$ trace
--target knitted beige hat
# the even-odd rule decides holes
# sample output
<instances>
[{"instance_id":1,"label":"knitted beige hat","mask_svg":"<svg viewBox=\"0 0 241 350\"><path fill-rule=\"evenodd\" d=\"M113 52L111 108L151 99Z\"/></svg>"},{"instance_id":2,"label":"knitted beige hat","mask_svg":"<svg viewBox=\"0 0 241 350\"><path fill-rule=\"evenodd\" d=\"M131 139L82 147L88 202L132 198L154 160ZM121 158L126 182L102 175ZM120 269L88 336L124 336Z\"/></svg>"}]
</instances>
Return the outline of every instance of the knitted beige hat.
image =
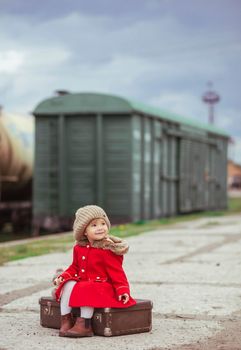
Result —
<instances>
[{"instance_id":1,"label":"knitted beige hat","mask_svg":"<svg viewBox=\"0 0 241 350\"><path fill-rule=\"evenodd\" d=\"M107 215L103 209L98 206L92 205L88 205L81 208L79 208L75 214L75 220L73 225L74 237L78 242L81 241L86 240L84 233L87 226L93 219L102 218L104 219L109 229L111 225Z\"/></svg>"}]
</instances>

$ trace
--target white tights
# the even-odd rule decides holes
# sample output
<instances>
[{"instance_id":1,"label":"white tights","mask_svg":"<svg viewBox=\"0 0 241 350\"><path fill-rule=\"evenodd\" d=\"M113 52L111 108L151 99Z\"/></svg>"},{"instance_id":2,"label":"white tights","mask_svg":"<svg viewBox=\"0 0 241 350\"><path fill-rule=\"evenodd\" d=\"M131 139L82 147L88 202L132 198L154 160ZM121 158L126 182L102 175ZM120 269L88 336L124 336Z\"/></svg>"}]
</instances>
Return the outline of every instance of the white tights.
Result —
<instances>
[{"instance_id":1,"label":"white tights","mask_svg":"<svg viewBox=\"0 0 241 350\"><path fill-rule=\"evenodd\" d=\"M65 315L71 312L72 308L69 305L69 299L73 288L76 283L76 281L67 281L63 287L61 296L60 305L61 315ZM94 309L93 307L85 306L84 307L80 307L80 314L82 318L91 318L93 315Z\"/></svg>"}]
</instances>

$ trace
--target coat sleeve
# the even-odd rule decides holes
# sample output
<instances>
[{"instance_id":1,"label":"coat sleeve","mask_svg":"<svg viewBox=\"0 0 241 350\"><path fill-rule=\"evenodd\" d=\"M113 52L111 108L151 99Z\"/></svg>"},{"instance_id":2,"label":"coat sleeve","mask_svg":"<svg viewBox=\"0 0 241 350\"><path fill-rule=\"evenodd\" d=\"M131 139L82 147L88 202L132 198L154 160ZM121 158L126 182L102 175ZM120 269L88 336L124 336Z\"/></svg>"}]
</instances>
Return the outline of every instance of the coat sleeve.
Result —
<instances>
[{"instance_id":1,"label":"coat sleeve","mask_svg":"<svg viewBox=\"0 0 241 350\"><path fill-rule=\"evenodd\" d=\"M78 265L77 252L77 248L78 247L74 246L73 251L73 259L72 263L60 276L64 278L65 280L69 278L74 277L78 272Z\"/></svg>"},{"instance_id":2,"label":"coat sleeve","mask_svg":"<svg viewBox=\"0 0 241 350\"><path fill-rule=\"evenodd\" d=\"M108 276L112 283L112 285L115 291L117 298L121 295L125 293L126 293L130 296L130 290L128 281L125 273L122 266L123 260L123 256L114 254L114 253L109 250L107 250L105 256L105 261L106 271Z\"/></svg>"}]
</instances>

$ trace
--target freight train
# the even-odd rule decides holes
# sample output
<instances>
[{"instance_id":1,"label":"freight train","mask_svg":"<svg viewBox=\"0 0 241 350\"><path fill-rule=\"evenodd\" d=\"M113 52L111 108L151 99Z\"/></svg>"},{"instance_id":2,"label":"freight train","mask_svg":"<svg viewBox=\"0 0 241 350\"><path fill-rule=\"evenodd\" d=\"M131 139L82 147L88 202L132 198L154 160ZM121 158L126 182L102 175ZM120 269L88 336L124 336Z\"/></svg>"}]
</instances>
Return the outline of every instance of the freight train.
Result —
<instances>
[{"instance_id":1,"label":"freight train","mask_svg":"<svg viewBox=\"0 0 241 350\"><path fill-rule=\"evenodd\" d=\"M212 125L208 125L119 96L108 95L100 93L67 93L41 101L33 111L35 126L33 117L7 114L2 112L0 118L0 228L6 222L10 222L21 232L21 226L28 224L36 235L42 231L57 232L71 229L74 211L80 206L94 203L104 207L114 223L139 221L153 219L198 211L213 210L224 210L227 206L227 147L229 135ZM33 161L34 153L34 184L32 197Z\"/></svg>"},{"instance_id":2,"label":"freight train","mask_svg":"<svg viewBox=\"0 0 241 350\"><path fill-rule=\"evenodd\" d=\"M80 206L93 203L105 207L113 223L142 221L198 211L213 210L224 210L227 206L226 177L228 134L213 125L209 125L119 96L97 93L69 93L47 99L38 104L34 111L36 129L35 136L36 144L33 201L33 224L38 231L48 223L49 229L62 230L70 228L74 213Z\"/></svg>"},{"instance_id":3,"label":"freight train","mask_svg":"<svg viewBox=\"0 0 241 350\"><path fill-rule=\"evenodd\" d=\"M5 224L10 222L14 229L20 230L27 225L29 228L31 223L32 197L33 160L33 155L34 149L33 145L34 139L34 121L32 117L23 115L13 114L1 111L0 116L0 230L3 229Z\"/></svg>"}]
</instances>

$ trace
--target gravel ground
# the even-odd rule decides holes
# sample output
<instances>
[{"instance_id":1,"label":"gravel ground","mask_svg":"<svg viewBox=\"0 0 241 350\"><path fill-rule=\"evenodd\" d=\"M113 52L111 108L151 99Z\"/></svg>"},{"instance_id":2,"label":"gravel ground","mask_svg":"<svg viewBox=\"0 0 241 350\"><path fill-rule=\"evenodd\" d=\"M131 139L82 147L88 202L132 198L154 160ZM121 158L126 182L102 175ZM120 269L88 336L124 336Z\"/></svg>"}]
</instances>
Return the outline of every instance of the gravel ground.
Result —
<instances>
[{"instance_id":1,"label":"gravel ground","mask_svg":"<svg viewBox=\"0 0 241 350\"><path fill-rule=\"evenodd\" d=\"M150 232L128 239L131 248L125 259L125 269L130 281L133 297L153 300L153 330L149 333L139 334L109 338L99 337L77 339L59 338L57 330L40 327L39 318L39 306L38 301L41 296L47 296L51 294L51 278L57 267L66 267L71 263L72 252L51 254L12 262L0 267L0 276L1 280L0 289L0 350L7 349L55 349L62 346L67 350L80 345L90 349L125 349L156 350L160 349L181 350L212 350L216 349L241 350L241 272L241 215L224 217L205 218L189 222L176 224L167 228Z\"/></svg>"}]
</instances>

